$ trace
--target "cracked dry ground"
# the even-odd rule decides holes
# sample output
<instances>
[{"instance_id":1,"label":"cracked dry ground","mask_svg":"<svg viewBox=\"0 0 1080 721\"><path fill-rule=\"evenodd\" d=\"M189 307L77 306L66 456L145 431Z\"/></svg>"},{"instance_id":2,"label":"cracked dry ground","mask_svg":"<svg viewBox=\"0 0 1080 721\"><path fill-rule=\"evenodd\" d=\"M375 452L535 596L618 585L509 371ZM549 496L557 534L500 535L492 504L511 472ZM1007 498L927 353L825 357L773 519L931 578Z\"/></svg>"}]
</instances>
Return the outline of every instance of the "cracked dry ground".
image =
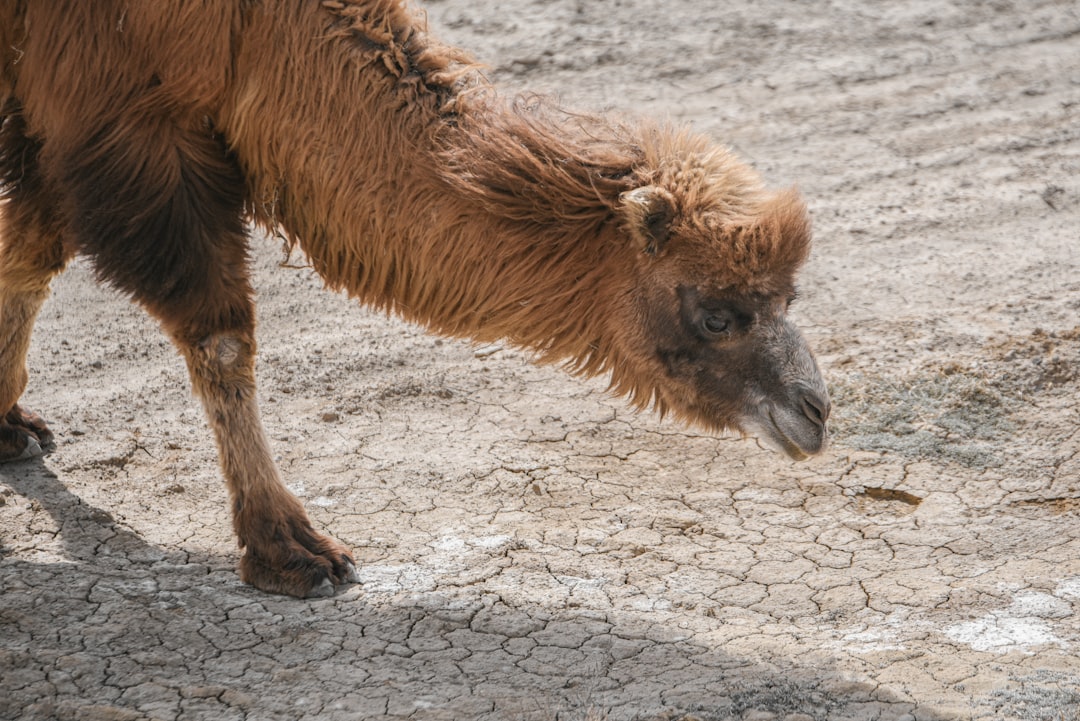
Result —
<instances>
[{"instance_id":1,"label":"cracked dry ground","mask_svg":"<svg viewBox=\"0 0 1080 721\"><path fill-rule=\"evenodd\" d=\"M317 522L357 550L364 582L331 599L301 601L261 594L237 582L236 551L209 432L189 391L182 363L150 321L117 296L95 287L84 263L60 278L36 334L27 404L51 419L59 446L42 461L0 467L0 719L655 719L1019 719L1073 721L1080 717L1080 286L1077 254L1080 201L1080 17L1075 2L895 3L668 2L660 15L649 2L440 0L427 6L439 34L478 53L508 86L560 92L572 104L670 115L730 142L775 184L798 183L813 207L817 242L795 313L820 355L835 398L834 445L824 458L794 465L736 438L713 439L628 410L596 381L584 383L508 349L445 342L322 291L307 269L283 268L275 241L257 242L262 402L280 464Z\"/></svg>"}]
</instances>

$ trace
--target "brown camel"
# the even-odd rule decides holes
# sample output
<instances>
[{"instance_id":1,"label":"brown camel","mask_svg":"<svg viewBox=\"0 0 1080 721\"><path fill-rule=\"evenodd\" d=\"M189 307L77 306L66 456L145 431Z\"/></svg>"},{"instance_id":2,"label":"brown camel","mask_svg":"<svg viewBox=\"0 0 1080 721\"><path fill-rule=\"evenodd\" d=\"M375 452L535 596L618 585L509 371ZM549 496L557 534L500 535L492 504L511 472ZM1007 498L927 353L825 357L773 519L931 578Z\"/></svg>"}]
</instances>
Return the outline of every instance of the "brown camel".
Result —
<instances>
[{"instance_id":1,"label":"brown camel","mask_svg":"<svg viewBox=\"0 0 1080 721\"><path fill-rule=\"evenodd\" d=\"M99 278L128 294L158 319L182 354L217 440L242 555L240 577L263 590L300 596L326 594L357 577L346 547L314 531L300 502L287 491L273 462L256 407L254 317L248 262L247 222L282 233L304 252L328 286L446 334L486 341L502 338L586 375L609 374L614 392L711 429L732 428L755 434L798 460L825 446L829 399L812 354L785 314L811 241L806 209L795 191L770 192L748 166L698 135L656 124L572 114L542 100L501 98L465 53L435 41L418 15L399 0L158 0L0 0L0 456L15 460L40 454L53 438L42 419L17 405L27 382L26 358L31 328L52 279L77 252L89 256Z\"/></svg>"}]
</instances>

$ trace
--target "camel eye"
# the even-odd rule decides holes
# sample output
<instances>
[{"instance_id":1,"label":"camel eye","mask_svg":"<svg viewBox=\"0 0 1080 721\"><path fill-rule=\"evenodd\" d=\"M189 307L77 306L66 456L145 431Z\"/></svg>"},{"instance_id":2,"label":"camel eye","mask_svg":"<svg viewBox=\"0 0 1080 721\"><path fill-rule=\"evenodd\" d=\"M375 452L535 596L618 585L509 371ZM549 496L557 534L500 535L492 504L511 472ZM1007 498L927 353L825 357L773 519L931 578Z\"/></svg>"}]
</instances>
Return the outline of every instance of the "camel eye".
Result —
<instances>
[{"instance_id":1,"label":"camel eye","mask_svg":"<svg viewBox=\"0 0 1080 721\"><path fill-rule=\"evenodd\" d=\"M706 332L713 335L719 335L725 333L728 329L730 324L728 318L724 316L712 314L706 316L703 320L703 326Z\"/></svg>"}]
</instances>

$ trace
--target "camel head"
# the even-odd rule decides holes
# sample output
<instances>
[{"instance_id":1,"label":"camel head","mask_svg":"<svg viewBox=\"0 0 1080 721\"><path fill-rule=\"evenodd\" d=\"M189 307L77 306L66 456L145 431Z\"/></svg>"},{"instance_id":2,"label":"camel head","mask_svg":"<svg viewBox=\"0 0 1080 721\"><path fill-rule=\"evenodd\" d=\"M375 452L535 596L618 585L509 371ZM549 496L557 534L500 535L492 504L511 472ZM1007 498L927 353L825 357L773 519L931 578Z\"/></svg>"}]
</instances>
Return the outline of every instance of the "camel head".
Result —
<instances>
[{"instance_id":1,"label":"camel head","mask_svg":"<svg viewBox=\"0 0 1080 721\"><path fill-rule=\"evenodd\" d=\"M810 348L787 314L795 295L795 275L809 254L810 230L805 204L794 190L770 193L762 188L755 173L724 150L714 149L681 157L675 168L662 169L637 187L622 194L620 208L622 240L630 242L634 267L631 283L622 290L630 297L611 337L622 336L621 347L640 349L624 355L627 375L613 374L613 385L642 405L654 404L659 410L712 430L733 429L756 437L798 461L823 450L827 442L828 392Z\"/></svg>"},{"instance_id":2,"label":"camel head","mask_svg":"<svg viewBox=\"0 0 1080 721\"><path fill-rule=\"evenodd\" d=\"M795 191L769 192L755 171L706 137L646 120L623 123L567 112L531 97L511 103L481 93L466 96L458 105L459 113L443 137L440 155L441 179L467 207L486 211L468 214L472 219L500 219L498 233L470 224L477 241L454 245L484 253L475 266L495 269L490 275L470 275L470 287L482 290L467 318L481 318L484 327L466 328L457 312L437 327L447 332L483 338L506 338L584 375L611 374L611 388L641 408L650 406L711 430L734 429L753 434L798 460L823 450L830 405L825 385L805 340L786 315L795 293L795 275L808 256L811 235L805 204ZM456 299L449 307L471 306Z\"/></svg>"}]
</instances>

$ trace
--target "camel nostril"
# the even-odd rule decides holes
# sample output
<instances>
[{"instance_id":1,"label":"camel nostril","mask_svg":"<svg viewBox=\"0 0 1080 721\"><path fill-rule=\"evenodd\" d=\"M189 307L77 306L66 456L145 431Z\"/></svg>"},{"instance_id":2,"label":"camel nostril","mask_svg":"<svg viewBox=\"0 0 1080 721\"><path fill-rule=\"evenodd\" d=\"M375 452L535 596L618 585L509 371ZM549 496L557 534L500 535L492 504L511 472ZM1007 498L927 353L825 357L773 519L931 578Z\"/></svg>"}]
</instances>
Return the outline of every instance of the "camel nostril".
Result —
<instances>
[{"instance_id":1,"label":"camel nostril","mask_svg":"<svg viewBox=\"0 0 1080 721\"><path fill-rule=\"evenodd\" d=\"M827 397L820 396L812 392L805 392L802 397L802 409L807 418L819 425L824 426L829 416L831 408L830 403Z\"/></svg>"}]
</instances>

